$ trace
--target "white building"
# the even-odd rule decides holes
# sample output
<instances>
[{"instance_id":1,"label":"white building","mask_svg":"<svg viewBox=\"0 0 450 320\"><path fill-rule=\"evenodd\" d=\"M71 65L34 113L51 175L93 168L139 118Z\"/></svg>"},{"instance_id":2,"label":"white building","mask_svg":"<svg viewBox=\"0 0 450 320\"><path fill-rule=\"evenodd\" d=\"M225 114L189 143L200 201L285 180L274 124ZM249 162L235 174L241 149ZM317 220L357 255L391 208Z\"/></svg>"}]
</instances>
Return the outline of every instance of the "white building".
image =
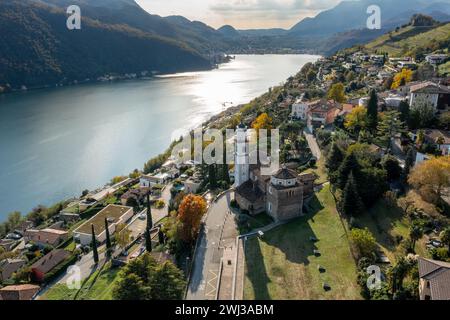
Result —
<instances>
[{"instance_id":1,"label":"white building","mask_svg":"<svg viewBox=\"0 0 450 320\"><path fill-rule=\"evenodd\" d=\"M292 106L292 108L291 117L297 119L306 120L307 113L308 109L308 105L306 101L304 101L304 96L302 95Z\"/></svg>"},{"instance_id":2,"label":"white building","mask_svg":"<svg viewBox=\"0 0 450 320\"><path fill-rule=\"evenodd\" d=\"M405 101L405 97L397 95L389 95L386 99L385 97L385 102L387 107L396 108L398 108L401 102L404 101Z\"/></svg>"},{"instance_id":3,"label":"white building","mask_svg":"<svg viewBox=\"0 0 450 320\"><path fill-rule=\"evenodd\" d=\"M427 81L410 87L410 106L413 107L420 105L426 105L424 104L430 105L436 110L437 110L440 93L441 91L439 85L429 81Z\"/></svg>"},{"instance_id":4,"label":"white building","mask_svg":"<svg viewBox=\"0 0 450 320\"><path fill-rule=\"evenodd\" d=\"M170 178L170 175L167 173L159 173L155 175L144 175L140 177L140 186L143 187L152 187L156 185L162 185L166 183Z\"/></svg>"},{"instance_id":5,"label":"white building","mask_svg":"<svg viewBox=\"0 0 450 320\"><path fill-rule=\"evenodd\" d=\"M429 54L431 55L427 55L425 59L428 63L435 65L441 64L442 63L447 59L447 55L445 54Z\"/></svg>"}]
</instances>

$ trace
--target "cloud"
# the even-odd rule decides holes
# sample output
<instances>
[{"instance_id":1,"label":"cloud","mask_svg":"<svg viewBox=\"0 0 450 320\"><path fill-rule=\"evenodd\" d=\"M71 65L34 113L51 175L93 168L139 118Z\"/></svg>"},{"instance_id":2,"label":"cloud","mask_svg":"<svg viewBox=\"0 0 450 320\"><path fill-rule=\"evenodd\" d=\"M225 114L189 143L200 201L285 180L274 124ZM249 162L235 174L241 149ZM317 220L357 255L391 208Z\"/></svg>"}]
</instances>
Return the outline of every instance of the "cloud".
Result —
<instances>
[{"instance_id":1,"label":"cloud","mask_svg":"<svg viewBox=\"0 0 450 320\"><path fill-rule=\"evenodd\" d=\"M341 0L137 0L138 3L151 13L163 15L163 16L176 14L185 16L192 20L200 20L215 27L219 27L224 24L230 24L240 29L257 28L266 28L279 27L288 28L304 18L317 15L320 11L331 8L338 4Z\"/></svg>"},{"instance_id":2,"label":"cloud","mask_svg":"<svg viewBox=\"0 0 450 320\"><path fill-rule=\"evenodd\" d=\"M285 27L290 24L297 22L303 18L309 16L314 16L323 10L331 8L338 4L342 0L217 0L209 6L210 10L216 14L242 22L245 20L250 21L267 21L263 24L271 24L282 23Z\"/></svg>"}]
</instances>

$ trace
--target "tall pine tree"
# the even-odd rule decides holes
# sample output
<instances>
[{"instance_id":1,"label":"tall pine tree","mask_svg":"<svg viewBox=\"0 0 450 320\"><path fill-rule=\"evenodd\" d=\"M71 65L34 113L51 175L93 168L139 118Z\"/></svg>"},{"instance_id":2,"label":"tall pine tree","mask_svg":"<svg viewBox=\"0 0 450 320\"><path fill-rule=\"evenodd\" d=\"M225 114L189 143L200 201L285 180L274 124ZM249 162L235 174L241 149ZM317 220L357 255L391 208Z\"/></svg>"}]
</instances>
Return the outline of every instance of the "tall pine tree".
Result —
<instances>
[{"instance_id":1,"label":"tall pine tree","mask_svg":"<svg viewBox=\"0 0 450 320\"><path fill-rule=\"evenodd\" d=\"M344 189L342 199L341 206L341 210L344 215L348 217L353 216L358 216L364 212L364 206L361 198L358 193L358 188L352 173L351 172L349 177L348 177L346 185Z\"/></svg>"},{"instance_id":2,"label":"tall pine tree","mask_svg":"<svg viewBox=\"0 0 450 320\"><path fill-rule=\"evenodd\" d=\"M378 99L377 94L375 90L372 90L371 93L370 98L368 102L367 113L367 125L369 129L371 132L375 132L377 128L378 122Z\"/></svg>"},{"instance_id":3,"label":"tall pine tree","mask_svg":"<svg viewBox=\"0 0 450 320\"><path fill-rule=\"evenodd\" d=\"M152 252L152 248L151 237L150 229L147 228L145 232L145 241L146 251L148 252Z\"/></svg>"},{"instance_id":4,"label":"tall pine tree","mask_svg":"<svg viewBox=\"0 0 450 320\"><path fill-rule=\"evenodd\" d=\"M95 233L94 225L92 224L91 223L92 235L92 243L93 253L93 257L95 264L98 264L99 260L98 250L97 245L97 241Z\"/></svg>"},{"instance_id":5,"label":"tall pine tree","mask_svg":"<svg viewBox=\"0 0 450 320\"><path fill-rule=\"evenodd\" d=\"M109 225L107 217L105 217L105 223L106 241L106 246L107 250L106 252L108 257L110 257L111 256L111 252L112 246L111 242L109 229Z\"/></svg>"},{"instance_id":6,"label":"tall pine tree","mask_svg":"<svg viewBox=\"0 0 450 320\"><path fill-rule=\"evenodd\" d=\"M345 186L346 186L350 173L353 173L354 177L357 178L360 176L360 166L357 160L355 154L354 156L353 152L351 153L345 157L341 165L338 170L336 179L337 185L339 189L344 190Z\"/></svg>"},{"instance_id":7,"label":"tall pine tree","mask_svg":"<svg viewBox=\"0 0 450 320\"><path fill-rule=\"evenodd\" d=\"M217 178L216 167L213 163L212 165L209 165L209 171L208 175L209 179L209 184L211 189L215 189L217 186Z\"/></svg>"},{"instance_id":8,"label":"tall pine tree","mask_svg":"<svg viewBox=\"0 0 450 320\"><path fill-rule=\"evenodd\" d=\"M153 224L151 208L150 197L150 192L148 192L147 195L147 229L151 230L153 228Z\"/></svg>"},{"instance_id":9,"label":"tall pine tree","mask_svg":"<svg viewBox=\"0 0 450 320\"><path fill-rule=\"evenodd\" d=\"M159 244L161 245L165 244L165 238L164 234L161 229L160 227L158 231L158 236Z\"/></svg>"},{"instance_id":10,"label":"tall pine tree","mask_svg":"<svg viewBox=\"0 0 450 320\"><path fill-rule=\"evenodd\" d=\"M332 145L328 156L326 160L326 166L328 170L329 173L335 173L339 168L341 164L344 159L344 155L342 151L337 145L336 143L332 143Z\"/></svg>"}]
</instances>

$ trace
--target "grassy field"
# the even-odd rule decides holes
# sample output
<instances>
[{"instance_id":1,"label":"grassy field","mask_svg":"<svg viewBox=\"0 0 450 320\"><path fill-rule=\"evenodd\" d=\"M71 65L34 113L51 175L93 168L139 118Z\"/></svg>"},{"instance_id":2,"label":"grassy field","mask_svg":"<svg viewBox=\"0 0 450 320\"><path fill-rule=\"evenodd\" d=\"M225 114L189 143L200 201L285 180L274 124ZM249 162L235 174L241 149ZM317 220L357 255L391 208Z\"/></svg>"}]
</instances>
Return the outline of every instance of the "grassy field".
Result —
<instances>
[{"instance_id":1,"label":"grassy field","mask_svg":"<svg viewBox=\"0 0 450 320\"><path fill-rule=\"evenodd\" d=\"M58 284L49 289L42 298L42 300L112 300L112 291L115 284L118 279L119 268L110 268L108 263L103 269L95 272L82 284L82 288L79 290L69 290L65 284Z\"/></svg>"},{"instance_id":2,"label":"grassy field","mask_svg":"<svg viewBox=\"0 0 450 320\"><path fill-rule=\"evenodd\" d=\"M322 184L328 181L328 178L325 166L325 159L322 157L321 159L317 161L316 165L314 168L310 168L306 170L303 172L301 173L315 173L318 177L318 178L315 182L316 185L321 184Z\"/></svg>"},{"instance_id":3,"label":"grassy field","mask_svg":"<svg viewBox=\"0 0 450 320\"><path fill-rule=\"evenodd\" d=\"M266 233L262 239L254 238L246 241L246 277L244 286L244 299L250 299L361 299L356 281L356 268L344 229L335 210L335 203L327 185L310 204L314 210L304 217ZM331 291L325 291L322 287L324 282L331 286ZM313 253L314 249L320 250L321 255L317 258ZM321 274L318 269L319 264L327 270ZM320 240L314 243L309 240L313 236Z\"/></svg>"},{"instance_id":4,"label":"grassy field","mask_svg":"<svg viewBox=\"0 0 450 320\"><path fill-rule=\"evenodd\" d=\"M404 50L407 49L407 51L420 47L428 47L438 40L448 39L450 34L450 23L435 28L429 27L414 27L410 26L403 28L398 31L391 34L384 35L378 38L366 45L366 48L374 51L377 50L380 52L387 52L391 56L398 56L402 55Z\"/></svg>"}]
</instances>

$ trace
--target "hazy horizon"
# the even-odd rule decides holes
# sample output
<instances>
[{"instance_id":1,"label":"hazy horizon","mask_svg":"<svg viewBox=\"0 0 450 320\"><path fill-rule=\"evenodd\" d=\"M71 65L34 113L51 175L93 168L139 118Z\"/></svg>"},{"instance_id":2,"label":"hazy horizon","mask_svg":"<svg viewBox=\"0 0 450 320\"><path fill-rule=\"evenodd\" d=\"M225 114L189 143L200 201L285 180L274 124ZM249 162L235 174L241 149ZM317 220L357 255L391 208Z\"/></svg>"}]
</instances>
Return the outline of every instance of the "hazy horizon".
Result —
<instances>
[{"instance_id":1,"label":"hazy horizon","mask_svg":"<svg viewBox=\"0 0 450 320\"><path fill-rule=\"evenodd\" d=\"M224 25L231 25L237 29L252 29L281 28L288 29L306 17L312 17L324 10L331 9L343 0L192 0L188 1L180 0L135 0L139 5L152 14L156 14L162 16L181 15L191 20L195 20L203 22L215 28L218 28Z\"/></svg>"}]
</instances>

